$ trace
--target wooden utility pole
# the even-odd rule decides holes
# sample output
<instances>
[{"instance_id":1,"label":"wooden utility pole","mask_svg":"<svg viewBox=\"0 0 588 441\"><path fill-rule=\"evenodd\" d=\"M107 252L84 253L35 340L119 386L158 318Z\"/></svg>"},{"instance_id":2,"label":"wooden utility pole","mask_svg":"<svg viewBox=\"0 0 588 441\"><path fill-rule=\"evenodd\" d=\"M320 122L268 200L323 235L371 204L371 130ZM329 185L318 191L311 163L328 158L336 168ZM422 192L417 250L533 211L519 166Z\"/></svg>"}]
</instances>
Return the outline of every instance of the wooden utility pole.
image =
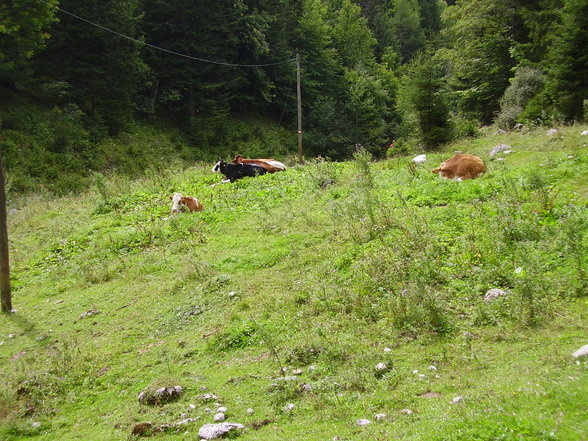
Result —
<instances>
[{"instance_id":1,"label":"wooden utility pole","mask_svg":"<svg viewBox=\"0 0 588 441\"><path fill-rule=\"evenodd\" d=\"M303 149L302 148L302 112L301 89L301 84L300 61L300 55L298 52L296 55L297 79L297 103L298 125L298 161L302 162Z\"/></svg>"},{"instance_id":2,"label":"wooden utility pole","mask_svg":"<svg viewBox=\"0 0 588 441\"><path fill-rule=\"evenodd\" d=\"M1 144L0 145L0 286L1 308L2 312L9 313L12 311L12 305L10 279L9 257L8 248L7 217L4 169ZM1 129L1 122L0 124L0 131Z\"/></svg>"}]
</instances>

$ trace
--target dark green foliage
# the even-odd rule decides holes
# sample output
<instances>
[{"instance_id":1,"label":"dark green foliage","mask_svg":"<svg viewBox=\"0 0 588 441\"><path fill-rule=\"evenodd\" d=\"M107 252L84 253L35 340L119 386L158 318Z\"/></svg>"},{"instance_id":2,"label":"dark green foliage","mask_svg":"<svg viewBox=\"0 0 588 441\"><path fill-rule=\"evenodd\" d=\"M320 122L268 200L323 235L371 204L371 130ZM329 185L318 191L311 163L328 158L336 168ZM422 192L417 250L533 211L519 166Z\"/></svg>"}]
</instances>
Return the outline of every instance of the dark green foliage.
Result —
<instances>
[{"instance_id":1,"label":"dark green foliage","mask_svg":"<svg viewBox=\"0 0 588 441\"><path fill-rule=\"evenodd\" d=\"M547 84L547 94L551 98L554 108L564 121L570 121L585 118L585 101L588 94L588 52L586 48L588 44L588 2L584 0L566 0L561 11L560 22L554 29L551 38L551 44L548 52L546 65L549 72Z\"/></svg>"},{"instance_id":2,"label":"dark green foliage","mask_svg":"<svg viewBox=\"0 0 588 441\"><path fill-rule=\"evenodd\" d=\"M76 103L89 118L92 125L104 125L114 134L131 122L134 105L134 98L146 68L139 55L140 45L136 43L80 21L68 15L61 14L59 23L54 26L52 39L48 42L47 49L35 59L35 68L37 75L43 83L62 82L71 86L61 101ZM60 3L61 7L94 22L134 38L139 37L140 19L138 8L138 0L106 0L97 7L95 2L66 0Z\"/></svg>"},{"instance_id":3,"label":"dark green foliage","mask_svg":"<svg viewBox=\"0 0 588 441\"><path fill-rule=\"evenodd\" d=\"M464 0L452 8L448 8L445 17L448 26L444 37L449 43L449 50L443 51L443 55L451 64L451 84L456 93L457 103L461 110L487 124L491 122L499 106L498 102L507 87L511 69L515 64L510 52L513 41L509 24L513 21L514 12L508 1L472 0Z\"/></svg>"},{"instance_id":4,"label":"dark green foliage","mask_svg":"<svg viewBox=\"0 0 588 441\"><path fill-rule=\"evenodd\" d=\"M507 129L513 128L515 123L519 121L519 117L523 112L530 101L534 98L544 85L544 75L537 69L527 66L523 66L516 71L515 75L500 102L501 106L501 110L496 119L497 126Z\"/></svg>"},{"instance_id":5,"label":"dark green foliage","mask_svg":"<svg viewBox=\"0 0 588 441\"><path fill-rule=\"evenodd\" d=\"M8 81L13 84L23 87L23 70L26 66L26 62L36 53L42 49L50 37L48 31L51 23L55 21L55 11L53 5L58 2L51 0L43 2L31 0L11 0L0 3L0 81Z\"/></svg>"},{"instance_id":6,"label":"dark green foliage","mask_svg":"<svg viewBox=\"0 0 588 441\"><path fill-rule=\"evenodd\" d=\"M437 60L426 55L418 55L407 67L401 82L399 102L400 108L404 121L415 124L420 139L426 149L434 149L451 139L451 128L449 120L449 94L444 75L443 67Z\"/></svg>"},{"instance_id":7,"label":"dark green foliage","mask_svg":"<svg viewBox=\"0 0 588 441\"><path fill-rule=\"evenodd\" d=\"M409 62L413 55L424 48L425 40L425 34L421 25L421 20L418 8L418 4L416 0L400 0L396 3L394 17L392 22L395 38L395 48L404 63Z\"/></svg>"}]
</instances>

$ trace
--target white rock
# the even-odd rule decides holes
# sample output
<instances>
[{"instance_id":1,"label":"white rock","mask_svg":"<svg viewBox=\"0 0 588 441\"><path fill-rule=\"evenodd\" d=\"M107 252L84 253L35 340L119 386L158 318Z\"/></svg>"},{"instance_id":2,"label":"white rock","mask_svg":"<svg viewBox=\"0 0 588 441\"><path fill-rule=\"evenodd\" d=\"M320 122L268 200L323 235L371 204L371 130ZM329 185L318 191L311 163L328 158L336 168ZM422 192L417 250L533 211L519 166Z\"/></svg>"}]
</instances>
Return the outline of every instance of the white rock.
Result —
<instances>
[{"instance_id":1,"label":"white rock","mask_svg":"<svg viewBox=\"0 0 588 441\"><path fill-rule=\"evenodd\" d=\"M489 156L494 156L499 153L502 152L508 151L512 151L511 147L505 144L500 144L491 149L490 153L489 151Z\"/></svg>"},{"instance_id":2,"label":"white rock","mask_svg":"<svg viewBox=\"0 0 588 441\"><path fill-rule=\"evenodd\" d=\"M252 408L248 408L246 411L247 414L250 415L254 413L254 410Z\"/></svg>"},{"instance_id":3,"label":"white rock","mask_svg":"<svg viewBox=\"0 0 588 441\"><path fill-rule=\"evenodd\" d=\"M306 383L302 385L301 389L306 392L308 392L312 391L312 387L311 384L307 383Z\"/></svg>"},{"instance_id":4,"label":"white rock","mask_svg":"<svg viewBox=\"0 0 588 441\"><path fill-rule=\"evenodd\" d=\"M310 365L308 368L309 371L313 371L317 368L313 365Z\"/></svg>"},{"instance_id":5,"label":"white rock","mask_svg":"<svg viewBox=\"0 0 588 441\"><path fill-rule=\"evenodd\" d=\"M10 339L14 339L15 338L15 334L8 334L8 338Z\"/></svg>"},{"instance_id":6,"label":"white rock","mask_svg":"<svg viewBox=\"0 0 588 441\"><path fill-rule=\"evenodd\" d=\"M418 164L423 164L426 160L427 158L425 154L422 154L417 156L412 159L412 162Z\"/></svg>"},{"instance_id":7,"label":"white rock","mask_svg":"<svg viewBox=\"0 0 588 441\"><path fill-rule=\"evenodd\" d=\"M228 297L233 297L237 294L233 291L230 291L228 295L230 296Z\"/></svg>"},{"instance_id":8,"label":"white rock","mask_svg":"<svg viewBox=\"0 0 588 441\"><path fill-rule=\"evenodd\" d=\"M198 432L199 437L204 440L208 440L220 438L226 434L232 431L239 430L244 430L244 425L236 423L222 422L224 423L212 424L206 424L201 427Z\"/></svg>"},{"instance_id":9,"label":"white rock","mask_svg":"<svg viewBox=\"0 0 588 441\"><path fill-rule=\"evenodd\" d=\"M386 353L391 352L391 348L386 347L385 349L384 347L384 352Z\"/></svg>"},{"instance_id":10,"label":"white rock","mask_svg":"<svg viewBox=\"0 0 588 441\"><path fill-rule=\"evenodd\" d=\"M39 428L41 425L41 423L39 422L34 422L31 424L32 428Z\"/></svg>"},{"instance_id":11,"label":"white rock","mask_svg":"<svg viewBox=\"0 0 588 441\"><path fill-rule=\"evenodd\" d=\"M580 358L586 356L588 356L588 344L586 345L585 345L572 354L573 357L576 358Z\"/></svg>"},{"instance_id":12,"label":"white rock","mask_svg":"<svg viewBox=\"0 0 588 441\"><path fill-rule=\"evenodd\" d=\"M547 136L554 136L558 134L560 132L556 129L554 128L547 130Z\"/></svg>"},{"instance_id":13,"label":"white rock","mask_svg":"<svg viewBox=\"0 0 588 441\"><path fill-rule=\"evenodd\" d=\"M227 408L225 407L220 407L217 409L217 413L225 413L227 412Z\"/></svg>"},{"instance_id":14,"label":"white rock","mask_svg":"<svg viewBox=\"0 0 588 441\"><path fill-rule=\"evenodd\" d=\"M418 370L414 370L413 369L412 374L416 374L414 375L418 374L419 371Z\"/></svg>"},{"instance_id":15,"label":"white rock","mask_svg":"<svg viewBox=\"0 0 588 441\"><path fill-rule=\"evenodd\" d=\"M387 370L388 367L386 363L382 362L379 362L375 367L376 370L379 371L383 371Z\"/></svg>"},{"instance_id":16,"label":"white rock","mask_svg":"<svg viewBox=\"0 0 588 441\"><path fill-rule=\"evenodd\" d=\"M501 289L496 288L492 288L485 293L484 297L484 301L488 302L489 301L494 300L502 296L508 295L507 294L507 292Z\"/></svg>"},{"instance_id":17,"label":"white rock","mask_svg":"<svg viewBox=\"0 0 588 441\"><path fill-rule=\"evenodd\" d=\"M372 423L370 422L372 421L365 419L358 419L356 422L357 425L362 426L366 426Z\"/></svg>"},{"instance_id":18,"label":"white rock","mask_svg":"<svg viewBox=\"0 0 588 441\"><path fill-rule=\"evenodd\" d=\"M303 373L302 369L296 369L292 371L293 375L301 375Z\"/></svg>"},{"instance_id":19,"label":"white rock","mask_svg":"<svg viewBox=\"0 0 588 441\"><path fill-rule=\"evenodd\" d=\"M432 365L431 365L428 367L429 371L436 371L438 370L436 366Z\"/></svg>"},{"instance_id":20,"label":"white rock","mask_svg":"<svg viewBox=\"0 0 588 441\"><path fill-rule=\"evenodd\" d=\"M425 374L419 374L419 378L423 379L427 377L426 376Z\"/></svg>"},{"instance_id":21,"label":"white rock","mask_svg":"<svg viewBox=\"0 0 588 441\"><path fill-rule=\"evenodd\" d=\"M464 397L462 396L458 396L454 398L453 397L452 402L453 404L457 404L463 401L464 399Z\"/></svg>"},{"instance_id":22,"label":"white rock","mask_svg":"<svg viewBox=\"0 0 588 441\"><path fill-rule=\"evenodd\" d=\"M194 409L197 407L193 404L189 404L190 409Z\"/></svg>"},{"instance_id":23,"label":"white rock","mask_svg":"<svg viewBox=\"0 0 588 441\"><path fill-rule=\"evenodd\" d=\"M410 409L406 408L404 409L403 409L399 412L407 415L412 415L413 413L414 412Z\"/></svg>"},{"instance_id":24,"label":"white rock","mask_svg":"<svg viewBox=\"0 0 588 441\"><path fill-rule=\"evenodd\" d=\"M506 134L506 130L505 132L503 129L499 129L492 134L494 136L505 134Z\"/></svg>"},{"instance_id":25,"label":"white rock","mask_svg":"<svg viewBox=\"0 0 588 441\"><path fill-rule=\"evenodd\" d=\"M384 413L379 413L374 416L375 420L380 421L386 418L388 416Z\"/></svg>"},{"instance_id":26,"label":"white rock","mask_svg":"<svg viewBox=\"0 0 588 441\"><path fill-rule=\"evenodd\" d=\"M213 419L214 419L215 422L220 422L225 421L225 414L223 413L218 413L216 414L215 414Z\"/></svg>"},{"instance_id":27,"label":"white rock","mask_svg":"<svg viewBox=\"0 0 588 441\"><path fill-rule=\"evenodd\" d=\"M207 393L207 394L200 395L196 397L197 399L205 401L210 401L217 400L218 398L216 395Z\"/></svg>"},{"instance_id":28,"label":"white rock","mask_svg":"<svg viewBox=\"0 0 588 441\"><path fill-rule=\"evenodd\" d=\"M588 135L588 130L583 130L585 131L581 132L581 135Z\"/></svg>"},{"instance_id":29,"label":"white rock","mask_svg":"<svg viewBox=\"0 0 588 441\"><path fill-rule=\"evenodd\" d=\"M284 405L283 411L287 412L291 412L295 407L295 405L291 403L288 403L285 407Z\"/></svg>"}]
</instances>

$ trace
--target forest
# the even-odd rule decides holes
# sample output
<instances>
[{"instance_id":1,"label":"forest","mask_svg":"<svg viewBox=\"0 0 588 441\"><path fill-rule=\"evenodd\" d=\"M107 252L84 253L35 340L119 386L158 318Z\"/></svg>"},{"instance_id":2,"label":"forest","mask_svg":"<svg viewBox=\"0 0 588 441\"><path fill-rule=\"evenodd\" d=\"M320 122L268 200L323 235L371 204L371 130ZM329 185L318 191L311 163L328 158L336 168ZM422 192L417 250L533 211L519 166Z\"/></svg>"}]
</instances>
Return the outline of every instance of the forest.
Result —
<instances>
[{"instance_id":1,"label":"forest","mask_svg":"<svg viewBox=\"0 0 588 441\"><path fill-rule=\"evenodd\" d=\"M107 0L97 3L90 0L6 0L0 6L0 85L2 137L8 170L26 166L18 161L24 153L46 159L25 171L28 176L61 174L46 167L49 162L60 162L79 173L105 166L91 158L100 156L98 144L141 121L156 127L173 127L188 150L198 148L191 160L215 158L231 140L227 136L235 119L257 117L294 135L296 128L296 55L300 54L304 148L306 157L320 156L336 160L349 159L358 143L379 159L397 152L433 150L453 140L476 135L478 128L492 124L507 130L516 124L545 125L585 120L588 88L588 0L357 0L239 0L208 2L200 0ZM26 179L14 180L14 189L27 189ZM282 153L267 145L268 155Z\"/></svg>"}]
</instances>

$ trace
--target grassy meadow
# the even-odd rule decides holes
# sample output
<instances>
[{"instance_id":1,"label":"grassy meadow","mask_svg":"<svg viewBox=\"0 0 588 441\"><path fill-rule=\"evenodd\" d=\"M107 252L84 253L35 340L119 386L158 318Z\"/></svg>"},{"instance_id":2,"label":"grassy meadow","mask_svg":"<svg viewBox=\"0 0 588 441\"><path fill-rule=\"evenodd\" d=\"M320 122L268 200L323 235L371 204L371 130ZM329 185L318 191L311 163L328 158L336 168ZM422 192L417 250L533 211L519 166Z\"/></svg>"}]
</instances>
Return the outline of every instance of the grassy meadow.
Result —
<instances>
[{"instance_id":1,"label":"grassy meadow","mask_svg":"<svg viewBox=\"0 0 588 441\"><path fill-rule=\"evenodd\" d=\"M549 138L544 128L460 141L429 155L424 166L414 166L411 154L374 163L363 151L344 164L311 159L284 172L212 187L221 177L210 172L211 163L168 169L148 169L140 179L96 173L91 189L61 198L32 194L10 198L9 223L14 314L0 316L0 440L130 440L133 427L142 422L170 426L152 435L155 440L198 440L198 428L212 421L217 406L227 407L227 421L245 424L239 440L276 440L579 441L588 439L588 361L572 359L571 354L588 341L588 136L580 134L587 126L570 126ZM444 181L429 171L458 150L483 157L489 172L475 181ZM151 406L137 401L141 390L181 385L184 393L171 403ZM170 216L170 195L176 192L199 198L206 211ZM502 142L512 147L513 153L489 158L488 151ZM507 294L484 302L485 292L496 287ZM369 419L372 424L359 426L358 419Z\"/></svg>"}]
</instances>

